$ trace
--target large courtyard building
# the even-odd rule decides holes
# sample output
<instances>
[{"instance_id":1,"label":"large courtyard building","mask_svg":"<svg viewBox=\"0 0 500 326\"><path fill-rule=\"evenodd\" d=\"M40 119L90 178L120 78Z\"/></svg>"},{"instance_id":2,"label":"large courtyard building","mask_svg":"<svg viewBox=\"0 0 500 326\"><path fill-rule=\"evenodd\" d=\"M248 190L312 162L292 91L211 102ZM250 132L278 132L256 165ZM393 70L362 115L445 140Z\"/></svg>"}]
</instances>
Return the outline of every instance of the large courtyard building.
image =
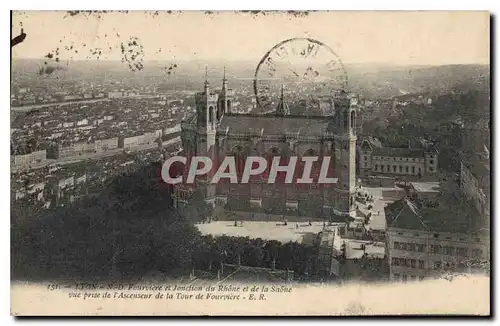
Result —
<instances>
[{"instance_id":1,"label":"large courtyard building","mask_svg":"<svg viewBox=\"0 0 500 326\"><path fill-rule=\"evenodd\" d=\"M435 148L431 145L422 146L422 148L398 148L382 147L380 143L373 142L368 139L364 139L361 145L360 173L362 177L382 175L410 179L418 179L427 176L432 176L437 174L438 166L438 153Z\"/></svg>"},{"instance_id":2,"label":"large courtyard building","mask_svg":"<svg viewBox=\"0 0 500 326\"><path fill-rule=\"evenodd\" d=\"M356 210L354 197L356 189L356 102L343 91L331 99L335 102L335 112L329 116L307 116L296 114L286 101L283 88L275 111L264 114L237 114L232 112L231 107L234 101L234 91L228 88L227 81L224 76L221 90L217 91L212 90L208 81L205 81L204 90L195 96L196 112L182 123L182 146L186 157L210 155L214 161L221 162L225 156L235 156L238 160L238 181L241 176L240 162L244 162L247 156L260 156L271 162L273 157L281 157L284 161L279 165L286 165L290 156L297 156L300 163L303 156L318 156L320 161L325 157L331 158L327 177L339 179L336 184L324 184L268 183L268 178L252 178L248 184L236 184L220 182L216 184L209 183L208 179L198 178L196 182L196 190L201 191L205 202L214 206L221 205L230 210L248 213L258 219L264 216L302 216L314 218L327 218L333 215L355 216ZM179 184L175 189L174 197L178 207L186 206L189 201L189 187L185 184Z\"/></svg>"}]
</instances>

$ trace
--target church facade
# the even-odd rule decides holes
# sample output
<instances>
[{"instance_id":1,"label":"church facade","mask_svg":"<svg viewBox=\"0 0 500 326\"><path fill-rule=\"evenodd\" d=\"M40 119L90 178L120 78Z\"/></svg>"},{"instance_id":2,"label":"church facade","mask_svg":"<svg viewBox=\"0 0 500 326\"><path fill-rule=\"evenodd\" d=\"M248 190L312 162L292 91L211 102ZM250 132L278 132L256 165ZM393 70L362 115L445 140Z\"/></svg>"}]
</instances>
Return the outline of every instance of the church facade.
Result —
<instances>
[{"instance_id":1,"label":"church facade","mask_svg":"<svg viewBox=\"0 0 500 326\"><path fill-rule=\"evenodd\" d=\"M219 163L227 156L233 156L237 158L238 179L242 171L241 163L249 156L260 156L271 162L274 157L279 156L285 166L290 156L297 156L299 161L305 156L330 157L328 176L339 180L334 184L323 184L269 183L267 178L252 178L248 184L221 182L216 184L210 183L211 174L196 179L195 187L205 201L214 207L221 206L230 211L243 213L252 216L297 216L326 219L334 215L355 217L356 165L356 103L345 93L341 93L333 99L336 112L330 116L312 116L295 115L287 103L282 88L279 102L274 112L265 114L237 114L230 112L234 99L234 91L228 88L227 80L224 75L221 91L213 91L206 80L204 90L195 95L196 113L181 123L181 137L184 156L208 156ZM174 187L174 203L180 208L188 206L194 186L180 183ZM312 177L318 177L313 170Z\"/></svg>"}]
</instances>

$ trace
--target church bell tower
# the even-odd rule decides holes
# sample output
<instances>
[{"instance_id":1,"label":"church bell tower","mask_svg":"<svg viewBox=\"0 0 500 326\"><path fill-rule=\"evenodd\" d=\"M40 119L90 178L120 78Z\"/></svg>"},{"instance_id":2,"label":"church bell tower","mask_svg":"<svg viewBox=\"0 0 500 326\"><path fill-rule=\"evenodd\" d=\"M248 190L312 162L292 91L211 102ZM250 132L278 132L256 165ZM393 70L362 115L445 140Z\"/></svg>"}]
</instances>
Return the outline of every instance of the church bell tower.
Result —
<instances>
[{"instance_id":1,"label":"church bell tower","mask_svg":"<svg viewBox=\"0 0 500 326\"><path fill-rule=\"evenodd\" d=\"M338 179L338 189L340 198L339 209L343 214L348 214L354 218L356 214L355 202L356 182L356 110L347 93L342 92L335 101L336 113L338 115L339 131L335 145L339 150L341 156L337 159L336 170L339 174Z\"/></svg>"}]
</instances>

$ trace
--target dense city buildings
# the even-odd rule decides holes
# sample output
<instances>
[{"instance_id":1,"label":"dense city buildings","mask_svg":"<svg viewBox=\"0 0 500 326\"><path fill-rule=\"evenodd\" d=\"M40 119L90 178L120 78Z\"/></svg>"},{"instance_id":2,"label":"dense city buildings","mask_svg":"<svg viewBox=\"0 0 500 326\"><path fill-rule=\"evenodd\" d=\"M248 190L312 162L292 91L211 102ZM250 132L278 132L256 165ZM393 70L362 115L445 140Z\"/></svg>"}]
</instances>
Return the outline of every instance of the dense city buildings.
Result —
<instances>
[{"instance_id":1,"label":"dense city buildings","mask_svg":"<svg viewBox=\"0 0 500 326\"><path fill-rule=\"evenodd\" d=\"M230 255L215 264L210 255L205 255L192 271L191 277L199 281L205 278L221 281L273 277L280 282L309 281L322 282L415 281L437 277L445 272L472 272L489 260L488 226L490 210L489 157L484 117L473 123L453 114L423 133L420 127L400 128L390 133L385 130L409 112L429 112L444 99L435 94L417 93L399 97L358 98L358 94L344 93L304 100L310 90L305 87L293 92L284 87L274 94L273 111L259 112L251 85L223 74L220 90L207 82L162 83L160 77L150 79L143 85L142 77L133 82L127 79L104 80L78 85L46 85L38 79L13 88L11 135L11 195L13 215L16 220L33 219L57 209L76 207L99 197L119 177L132 174L140 167L162 163L171 156L208 156L218 163L231 156L236 158L236 178L241 182L245 159L250 156L264 157L270 167L275 157L280 157L279 165L288 165L290 156L331 158L327 177L339 179L336 184L326 186L316 183L299 186L282 182L284 174L277 174L274 184L269 182L269 173L250 179L248 184L221 182L211 185L212 170L205 178L197 176L195 185L179 184L174 187L172 198L177 210L191 222L202 235L217 241L223 237L231 237L232 241L255 242L256 253L270 243L303 248L307 254L293 271L285 262L266 256L265 263L246 253ZM461 150L461 140L471 147L468 152ZM468 141L456 133L471 134ZM463 152L455 169L457 152ZM466 154L477 150L481 155ZM314 181L319 176L312 170Z\"/></svg>"}]
</instances>

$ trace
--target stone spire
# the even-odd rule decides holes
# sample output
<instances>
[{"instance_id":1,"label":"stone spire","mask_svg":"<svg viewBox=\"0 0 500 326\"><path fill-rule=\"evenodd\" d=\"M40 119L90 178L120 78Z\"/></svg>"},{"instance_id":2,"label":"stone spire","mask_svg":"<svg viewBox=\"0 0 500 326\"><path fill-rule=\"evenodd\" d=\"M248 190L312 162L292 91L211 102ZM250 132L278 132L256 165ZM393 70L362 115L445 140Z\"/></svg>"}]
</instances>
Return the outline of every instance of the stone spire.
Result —
<instances>
[{"instance_id":1,"label":"stone spire","mask_svg":"<svg viewBox=\"0 0 500 326\"><path fill-rule=\"evenodd\" d=\"M280 100L276 109L276 115L279 116L290 115L291 113L290 109L287 103L285 102L284 97L284 87L285 86L281 85L281 89Z\"/></svg>"},{"instance_id":2,"label":"stone spire","mask_svg":"<svg viewBox=\"0 0 500 326\"><path fill-rule=\"evenodd\" d=\"M222 92L225 93L227 89L227 85L226 72L226 68L224 65L224 69L222 83Z\"/></svg>"},{"instance_id":3,"label":"stone spire","mask_svg":"<svg viewBox=\"0 0 500 326\"><path fill-rule=\"evenodd\" d=\"M208 76L208 68L206 65L205 70L205 80L204 84L206 93L207 94L209 93L207 92L209 87Z\"/></svg>"}]
</instances>

